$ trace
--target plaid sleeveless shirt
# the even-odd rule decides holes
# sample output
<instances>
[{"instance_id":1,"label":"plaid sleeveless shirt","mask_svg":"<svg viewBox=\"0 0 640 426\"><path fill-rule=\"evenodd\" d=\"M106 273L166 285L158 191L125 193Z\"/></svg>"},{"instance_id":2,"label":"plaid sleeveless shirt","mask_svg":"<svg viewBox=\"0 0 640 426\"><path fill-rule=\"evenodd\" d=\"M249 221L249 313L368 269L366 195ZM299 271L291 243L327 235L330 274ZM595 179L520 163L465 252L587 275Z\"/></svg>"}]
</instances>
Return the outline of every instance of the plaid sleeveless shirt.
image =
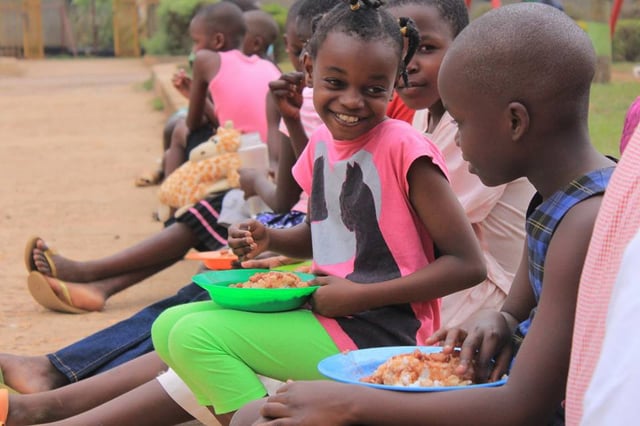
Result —
<instances>
[{"instance_id":1,"label":"plaid sleeveless shirt","mask_svg":"<svg viewBox=\"0 0 640 426\"><path fill-rule=\"evenodd\" d=\"M566 213L575 205L584 200L593 196L603 194L616 166L612 166L591 172L570 182L565 188L555 193L544 201L539 193L535 194L528 208L526 226L528 261L528 273L536 301L539 302L543 281L545 261L549 244L558 225ZM519 325L518 330L524 337L527 333L537 308L534 308L529 317Z\"/></svg>"}]
</instances>

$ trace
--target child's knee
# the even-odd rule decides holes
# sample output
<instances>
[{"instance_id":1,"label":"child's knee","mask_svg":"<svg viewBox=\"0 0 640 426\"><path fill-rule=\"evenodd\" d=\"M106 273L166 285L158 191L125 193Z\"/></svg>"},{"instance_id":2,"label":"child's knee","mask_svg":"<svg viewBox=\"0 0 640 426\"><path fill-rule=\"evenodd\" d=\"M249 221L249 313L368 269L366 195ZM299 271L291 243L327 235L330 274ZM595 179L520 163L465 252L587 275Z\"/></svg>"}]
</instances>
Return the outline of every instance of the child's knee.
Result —
<instances>
[{"instance_id":1,"label":"child's knee","mask_svg":"<svg viewBox=\"0 0 640 426\"><path fill-rule=\"evenodd\" d=\"M182 149L186 148L187 142L188 128L184 121L180 121L175 125L171 134L171 140L170 144L172 148L182 148Z\"/></svg>"},{"instance_id":2,"label":"child's knee","mask_svg":"<svg viewBox=\"0 0 640 426\"><path fill-rule=\"evenodd\" d=\"M151 327L151 336L154 348L158 355L159 355L166 363L169 355L168 348L169 333L171 332L172 324L168 322L164 317L162 313L153 323Z\"/></svg>"},{"instance_id":3,"label":"child's knee","mask_svg":"<svg viewBox=\"0 0 640 426\"><path fill-rule=\"evenodd\" d=\"M167 309L158 316L151 326L151 335L154 347L159 356L166 361L169 354L169 337L174 327L185 314L183 307L183 305Z\"/></svg>"}]
</instances>

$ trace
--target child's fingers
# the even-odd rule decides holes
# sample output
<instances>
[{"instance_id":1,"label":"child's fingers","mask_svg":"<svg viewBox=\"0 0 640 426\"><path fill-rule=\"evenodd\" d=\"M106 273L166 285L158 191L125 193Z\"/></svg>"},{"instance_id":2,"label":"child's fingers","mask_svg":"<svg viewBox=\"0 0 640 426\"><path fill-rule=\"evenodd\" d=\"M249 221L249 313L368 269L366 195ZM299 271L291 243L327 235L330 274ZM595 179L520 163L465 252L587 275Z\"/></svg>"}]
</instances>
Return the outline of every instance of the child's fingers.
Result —
<instances>
[{"instance_id":1,"label":"child's fingers","mask_svg":"<svg viewBox=\"0 0 640 426\"><path fill-rule=\"evenodd\" d=\"M293 96L292 92L290 90L286 89L277 89L270 92L277 98L287 98Z\"/></svg>"},{"instance_id":2,"label":"child's fingers","mask_svg":"<svg viewBox=\"0 0 640 426\"><path fill-rule=\"evenodd\" d=\"M425 340L425 344L430 345L434 345L442 343L446 337L449 331L450 330L445 328L441 328L435 332L429 337Z\"/></svg>"},{"instance_id":3,"label":"child's fingers","mask_svg":"<svg viewBox=\"0 0 640 426\"><path fill-rule=\"evenodd\" d=\"M328 284L329 284L329 278L327 277L317 277L309 281L309 285L312 286L324 286Z\"/></svg>"},{"instance_id":4,"label":"child's fingers","mask_svg":"<svg viewBox=\"0 0 640 426\"><path fill-rule=\"evenodd\" d=\"M252 259L256 255L254 252L256 245L256 243L246 244L246 240L243 244L232 248L233 253L241 259L241 264L244 264L244 261ZM228 245L231 247L231 244Z\"/></svg>"},{"instance_id":5,"label":"child's fingers","mask_svg":"<svg viewBox=\"0 0 640 426\"><path fill-rule=\"evenodd\" d=\"M442 342L443 352L448 353L453 352L454 348L460 346L466 342L468 338L466 331L462 329L458 328L448 329L447 333Z\"/></svg>"},{"instance_id":6,"label":"child's fingers","mask_svg":"<svg viewBox=\"0 0 640 426\"><path fill-rule=\"evenodd\" d=\"M263 426L275 425L273 426L284 424L280 418L284 417L288 417L290 414L287 406L280 402L276 402L269 400L261 407L260 413L266 421L264 422L258 421L253 425L265 425ZM271 420L276 419L278 420Z\"/></svg>"},{"instance_id":7,"label":"child's fingers","mask_svg":"<svg viewBox=\"0 0 640 426\"><path fill-rule=\"evenodd\" d=\"M489 377L489 381L496 381L501 379L503 375L508 373L513 355L513 351L511 347L506 347L495 359L495 363L492 371Z\"/></svg>"},{"instance_id":8,"label":"child's fingers","mask_svg":"<svg viewBox=\"0 0 640 426\"><path fill-rule=\"evenodd\" d=\"M282 80L295 85L300 85L304 80L304 73L300 72L293 72L289 73L286 73L281 76L281 80Z\"/></svg>"},{"instance_id":9,"label":"child's fingers","mask_svg":"<svg viewBox=\"0 0 640 426\"><path fill-rule=\"evenodd\" d=\"M290 83L282 80L273 80L275 81L271 81L268 85L270 91L273 92L277 90L280 90L285 89L290 87Z\"/></svg>"},{"instance_id":10,"label":"child's fingers","mask_svg":"<svg viewBox=\"0 0 640 426\"><path fill-rule=\"evenodd\" d=\"M496 349L499 343L492 334L485 335L484 340L478 351L475 361L475 377L478 382L483 383L487 381L492 370L493 366L493 359L496 353Z\"/></svg>"},{"instance_id":11,"label":"child's fingers","mask_svg":"<svg viewBox=\"0 0 640 426\"><path fill-rule=\"evenodd\" d=\"M477 350L481 345L482 339L480 334L476 333L477 334L467 334L464 339L464 340L460 346L460 365L457 372L462 373L466 372L469 367L473 365ZM456 342L445 342L445 349L450 345L452 349Z\"/></svg>"}]
</instances>

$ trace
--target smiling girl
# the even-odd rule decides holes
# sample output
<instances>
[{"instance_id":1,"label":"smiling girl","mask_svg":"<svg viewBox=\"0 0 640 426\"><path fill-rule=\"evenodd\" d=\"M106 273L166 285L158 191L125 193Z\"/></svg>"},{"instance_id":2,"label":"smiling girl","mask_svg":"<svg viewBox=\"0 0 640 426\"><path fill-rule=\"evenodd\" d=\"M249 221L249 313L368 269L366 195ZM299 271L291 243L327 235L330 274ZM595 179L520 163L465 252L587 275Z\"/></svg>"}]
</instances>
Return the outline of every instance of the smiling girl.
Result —
<instances>
[{"instance_id":1,"label":"smiling girl","mask_svg":"<svg viewBox=\"0 0 640 426\"><path fill-rule=\"evenodd\" d=\"M314 106L324 123L312 135L293 170L294 177L310 197L307 221L291 229L268 229L253 220L230 227L229 242L235 253L250 259L267 249L289 256L312 257L316 283L321 286L314 294L310 309L267 314L234 311L221 308L213 302L195 303L165 311L153 326L153 341L158 353L193 390L201 404L213 407L220 421L225 423L236 409L266 393L256 373L279 379L321 379L315 365L322 359L344 350L381 346L421 344L440 324L439 297L471 286L485 278L485 272L480 249L462 209L448 183L442 158L435 146L407 123L387 118L386 109L396 83L417 44L415 28L408 19L397 20L387 12L378 9L380 2L351 1L349 5L339 4L320 20L307 46L309 52L304 61L307 82L312 85ZM409 37L409 52L403 62L403 33Z\"/></svg>"}]
</instances>

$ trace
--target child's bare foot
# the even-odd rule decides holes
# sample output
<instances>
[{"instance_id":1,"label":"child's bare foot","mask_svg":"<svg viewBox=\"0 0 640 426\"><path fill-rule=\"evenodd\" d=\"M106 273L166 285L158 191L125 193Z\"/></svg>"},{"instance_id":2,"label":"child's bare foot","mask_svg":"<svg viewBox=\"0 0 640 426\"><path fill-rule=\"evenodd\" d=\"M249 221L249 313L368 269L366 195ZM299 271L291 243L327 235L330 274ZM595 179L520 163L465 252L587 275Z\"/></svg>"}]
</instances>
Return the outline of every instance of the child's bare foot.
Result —
<instances>
[{"instance_id":1,"label":"child's bare foot","mask_svg":"<svg viewBox=\"0 0 640 426\"><path fill-rule=\"evenodd\" d=\"M46 276L37 271L33 271L29 275L27 282L29 291L34 299L41 305L51 310L76 314L103 310L107 296L103 293L99 285L87 284L67 283L59 279Z\"/></svg>"},{"instance_id":2,"label":"child's bare foot","mask_svg":"<svg viewBox=\"0 0 640 426\"><path fill-rule=\"evenodd\" d=\"M37 270L46 276L59 278L63 280L78 283L82 283L91 281L96 279L84 270L81 263L66 258L52 251L42 239L39 239L32 251L33 260Z\"/></svg>"},{"instance_id":3,"label":"child's bare foot","mask_svg":"<svg viewBox=\"0 0 640 426\"><path fill-rule=\"evenodd\" d=\"M54 367L46 356L20 356L8 354L0 354L0 367L2 370L5 384L10 387L21 393L33 393L46 391L69 384L67 377Z\"/></svg>"},{"instance_id":4,"label":"child's bare foot","mask_svg":"<svg viewBox=\"0 0 640 426\"><path fill-rule=\"evenodd\" d=\"M106 303L106 299L99 289L91 284L64 283L54 278L48 279L50 285L57 297L63 301L67 301L69 297L71 303L74 307L88 311L101 311Z\"/></svg>"}]
</instances>

